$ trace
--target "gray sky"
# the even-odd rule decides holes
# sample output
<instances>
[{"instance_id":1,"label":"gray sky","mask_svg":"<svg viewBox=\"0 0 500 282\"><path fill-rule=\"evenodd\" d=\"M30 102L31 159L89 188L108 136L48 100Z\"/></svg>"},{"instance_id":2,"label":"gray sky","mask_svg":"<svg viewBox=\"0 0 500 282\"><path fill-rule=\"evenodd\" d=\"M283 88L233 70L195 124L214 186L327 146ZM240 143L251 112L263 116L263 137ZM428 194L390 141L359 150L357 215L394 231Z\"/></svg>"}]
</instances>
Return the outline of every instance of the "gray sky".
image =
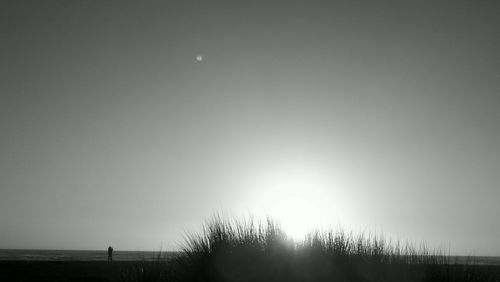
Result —
<instances>
[{"instance_id":1,"label":"gray sky","mask_svg":"<svg viewBox=\"0 0 500 282\"><path fill-rule=\"evenodd\" d=\"M392 237L428 242L433 246L451 247L451 253L500 255L500 203L500 6L498 1L281 1L163 1L126 3L122 1L3 1L0 10L0 248L102 249L111 244L117 249L142 250L175 249L183 240L184 231L199 231L203 220L219 209L238 216L271 214L284 222L285 228L344 226L357 230L380 231Z\"/></svg>"}]
</instances>

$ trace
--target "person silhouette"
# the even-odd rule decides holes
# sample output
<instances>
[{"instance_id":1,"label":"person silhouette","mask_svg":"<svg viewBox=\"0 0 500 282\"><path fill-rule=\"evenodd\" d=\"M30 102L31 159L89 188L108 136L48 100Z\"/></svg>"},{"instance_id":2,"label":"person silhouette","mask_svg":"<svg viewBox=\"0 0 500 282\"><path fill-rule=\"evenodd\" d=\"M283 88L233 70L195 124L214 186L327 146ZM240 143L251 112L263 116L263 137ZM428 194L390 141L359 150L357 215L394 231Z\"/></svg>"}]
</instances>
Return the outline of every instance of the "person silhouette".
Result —
<instances>
[{"instance_id":1,"label":"person silhouette","mask_svg":"<svg viewBox=\"0 0 500 282\"><path fill-rule=\"evenodd\" d=\"M112 261L113 249L110 245L108 248L108 261Z\"/></svg>"}]
</instances>

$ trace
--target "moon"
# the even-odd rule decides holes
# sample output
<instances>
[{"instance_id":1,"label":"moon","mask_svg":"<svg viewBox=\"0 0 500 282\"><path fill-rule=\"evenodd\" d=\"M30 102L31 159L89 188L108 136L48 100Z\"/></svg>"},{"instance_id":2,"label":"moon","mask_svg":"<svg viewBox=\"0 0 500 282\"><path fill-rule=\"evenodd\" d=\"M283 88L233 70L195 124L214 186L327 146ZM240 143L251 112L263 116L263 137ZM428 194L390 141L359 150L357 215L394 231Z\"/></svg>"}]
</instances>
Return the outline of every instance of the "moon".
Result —
<instances>
[{"instance_id":1,"label":"moon","mask_svg":"<svg viewBox=\"0 0 500 282\"><path fill-rule=\"evenodd\" d=\"M196 57L196 61L199 62L201 62L203 59L202 55L197 55Z\"/></svg>"}]
</instances>

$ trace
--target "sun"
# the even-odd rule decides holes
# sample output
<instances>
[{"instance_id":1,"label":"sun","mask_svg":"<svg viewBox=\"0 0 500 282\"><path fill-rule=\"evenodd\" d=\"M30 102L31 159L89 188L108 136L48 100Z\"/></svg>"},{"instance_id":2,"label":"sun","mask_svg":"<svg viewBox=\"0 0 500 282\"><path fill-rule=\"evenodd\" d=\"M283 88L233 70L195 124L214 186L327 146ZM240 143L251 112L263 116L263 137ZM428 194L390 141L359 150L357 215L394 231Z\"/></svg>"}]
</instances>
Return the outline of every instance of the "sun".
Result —
<instances>
[{"instance_id":1,"label":"sun","mask_svg":"<svg viewBox=\"0 0 500 282\"><path fill-rule=\"evenodd\" d=\"M318 207L309 201L300 197L285 197L282 199L277 201L276 205L272 209L270 213L272 217L280 222L281 226L289 238L293 239L295 242L299 242L303 241L308 233L312 232L316 229L320 228L322 215Z\"/></svg>"},{"instance_id":2,"label":"sun","mask_svg":"<svg viewBox=\"0 0 500 282\"><path fill-rule=\"evenodd\" d=\"M302 242L307 234L316 230L324 228L325 222L325 216L328 198L326 191L329 185L327 179L316 169L312 166L297 166L283 165L278 167L267 167L266 171L259 176L259 180L254 191L259 203L258 210L278 221L288 237L292 239L296 242Z\"/></svg>"}]
</instances>

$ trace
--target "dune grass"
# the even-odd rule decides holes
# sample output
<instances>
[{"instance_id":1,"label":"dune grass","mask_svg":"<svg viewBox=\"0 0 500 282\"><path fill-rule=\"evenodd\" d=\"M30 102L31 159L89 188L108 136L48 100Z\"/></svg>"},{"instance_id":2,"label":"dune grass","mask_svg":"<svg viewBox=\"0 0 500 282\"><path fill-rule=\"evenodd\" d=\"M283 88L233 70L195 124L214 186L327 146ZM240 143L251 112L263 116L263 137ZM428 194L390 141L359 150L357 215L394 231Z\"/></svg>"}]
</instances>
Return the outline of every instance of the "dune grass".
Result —
<instances>
[{"instance_id":1,"label":"dune grass","mask_svg":"<svg viewBox=\"0 0 500 282\"><path fill-rule=\"evenodd\" d=\"M221 282L228 281L334 281L495 281L499 277L481 271L475 266L453 264L445 254L439 250L430 250L424 243L417 248L411 243L402 244L398 242L392 243L382 236L349 233L342 230L310 233L302 242L295 242L287 237L277 221L269 218L263 222L257 222L252 219L239 221L216 215L206 223L201 233L188 235L181 255L168 262L158 261L148 264L144 264L124 276L124 281L214 281Z\"/></svg>"}]
</instances>

